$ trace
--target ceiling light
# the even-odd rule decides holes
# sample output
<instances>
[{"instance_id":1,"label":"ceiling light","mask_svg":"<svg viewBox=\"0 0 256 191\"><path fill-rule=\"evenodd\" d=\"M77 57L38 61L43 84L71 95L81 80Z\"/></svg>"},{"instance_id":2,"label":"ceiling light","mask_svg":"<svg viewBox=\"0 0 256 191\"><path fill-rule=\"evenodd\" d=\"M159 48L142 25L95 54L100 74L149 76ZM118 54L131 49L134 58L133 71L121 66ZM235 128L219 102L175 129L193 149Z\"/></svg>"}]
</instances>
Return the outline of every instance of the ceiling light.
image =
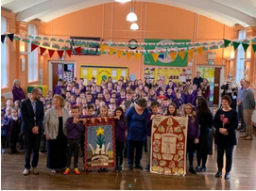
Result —
<instances>
[{"instance_id":1,"label":"ceiling light","mask_svg":"<svg viewBox=\"0 0 256 191\"><path fill-rule=\"evenodd\" d=\"M130 22L138 21L137 20L137 15L133 12L133 8L131 8L130 11L131 12L127 15L126 20Z\"/></svg>"},{"instance_id":2,"label":"ceiling light","mask_svg":"<svg viewBox=\"0 0 256 191\"><path fill-rule=\"evenodd\" d=\"M132 0L115 0L115 2L126 3L126 2L130 2Z\"/></svg>"},{"instance_id":3,"label":"ceiling light","mask_svg":"<svg viewBox=\"0 0 256 191\"><path fill-rule=\"evenodd\" d=\"M132 23L130 27L130 29L134 30L138 30L139 28L138 24L136 23Z\"/></svg>"}]
</instances>

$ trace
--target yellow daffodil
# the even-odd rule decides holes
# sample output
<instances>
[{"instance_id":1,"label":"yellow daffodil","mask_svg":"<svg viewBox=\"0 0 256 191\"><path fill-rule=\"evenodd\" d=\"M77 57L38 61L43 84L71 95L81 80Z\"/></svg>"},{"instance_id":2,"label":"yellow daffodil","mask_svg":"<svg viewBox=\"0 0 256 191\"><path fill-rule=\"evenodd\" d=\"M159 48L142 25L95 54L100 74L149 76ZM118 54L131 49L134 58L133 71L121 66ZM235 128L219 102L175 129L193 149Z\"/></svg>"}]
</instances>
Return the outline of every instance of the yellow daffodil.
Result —
<instances>
[{"instance_id":1,"label":"yellow daffodil","mask_svg":"<svg viewBox=\"0 0 256 191\"><path fill-rule=\"evenodd\" d=\"M103 130L100 126L96 131L96 134L97 136L102 134L103 136L104 134L104 128Z\"/></svg>"}]
</instances>

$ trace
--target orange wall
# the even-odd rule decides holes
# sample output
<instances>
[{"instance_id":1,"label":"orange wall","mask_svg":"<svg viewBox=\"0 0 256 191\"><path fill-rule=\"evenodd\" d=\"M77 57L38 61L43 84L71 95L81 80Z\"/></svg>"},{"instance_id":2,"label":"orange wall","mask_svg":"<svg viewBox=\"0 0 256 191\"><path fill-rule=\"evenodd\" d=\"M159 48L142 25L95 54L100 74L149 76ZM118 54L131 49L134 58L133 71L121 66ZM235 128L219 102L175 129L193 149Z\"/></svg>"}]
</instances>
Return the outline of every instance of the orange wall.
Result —
<instances>
[{"instance_id":1,"label":"orange wall","mask_svg":"<svg viewBox=\"0 0 256 191\"><path fill-rule=\"evenodd\" d=\"M67 38L71 36L98 37L107 41L109 40L123 42L127 42L131 39L134 38L141 42L146 38L169 39L189 39L193 42L198 41L222 40L223 38L234 39L236 34L233 29L213 20L182 9L154 3L136 2L135 11L138 17L138 22L140 29L136 31L129 30L130 23L125 20L130 8L130 4L110 3L89 8L68 14L53 20L49 23L35 22L39 28L39 34ZM137 78L144 78L144 70L143 57L137 62L133 56L129 61L124 56L118 60L117 55L85 56L72 56L70 59L66 54L66 60L71 60L76 62L76 74L79 74L81 64L93 65L92 64L104 66L124 66L129 68L130 74L136 74ZM16 78L21 78L24 85L28 85L27 80L27 70L21 74L19 66L19 58L27 56L19 54L15 47L15 42L10 50L14 49L9 55L16 55L13 57L15 65L15 76L11 77L11 81ZM44 69L44 84L48 86L48 64L49 58L47 54L44 56L39 56L39 68ZM223 62L222 58L228 58L231 50L227 49L212 50L217 53L215 64L221 65L227 63ZM194 58L189 61L194 61L193 70L195 74L196 65L206 64L207 58L207 52L204 52L203 56L194 53ZM15 30L17 34L20 34L22 26L26 32L26 24L18 23ZM55 53L51 60L58 60L57 52ZM10 91L10 89L2 89L3 93ZM20 46L17 42L16 46Z\"/></svg>"}]
</instances>

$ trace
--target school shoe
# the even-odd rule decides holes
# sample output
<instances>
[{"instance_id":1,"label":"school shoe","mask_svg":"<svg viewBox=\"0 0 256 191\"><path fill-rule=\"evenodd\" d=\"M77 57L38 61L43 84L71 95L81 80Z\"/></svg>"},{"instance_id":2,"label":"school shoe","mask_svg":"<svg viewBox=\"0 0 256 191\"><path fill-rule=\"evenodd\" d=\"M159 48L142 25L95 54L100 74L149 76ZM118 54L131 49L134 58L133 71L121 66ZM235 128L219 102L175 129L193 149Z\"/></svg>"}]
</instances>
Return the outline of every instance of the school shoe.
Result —
<instances>
[{"instance_id":1,"label":"school shoe","mask_svg":"<svg viewBox=\"0 0 256 191\"><path fill-rule=\"evenodd\" d=\"M145 169L148 171L150 171L150 165L148 164Z\"/></svg>"},{"instance_id":2,"label":"school shoe","mask_svg":"<svg viewBox=\"0 0 256 191\"><path fill-rule=\"evenodd\" d=\"M198 165L195 169L196 172L201 172L201 167L199 166Z\"/></svg>"},{"instance_id":3,"label":"school shoe","mask_svg":"<svg viewBox=\"0 0 256 191\"><path fill-rule=\"evenodd\" d=\"M240 138L244 138L248 136L249 135L244 134L246 135L240 135Z\"/></svg>"},{"instance_id":4,"label":"school shoe","mask_svg":"<svg viewBox=\"0 0 256 191\"><path fill-rule=\"evenodd\" d=\"M91 169L88 169L84 170L88 173L93 171Z\"/></svg>"},{"instance_id":5,"label":"school shoe","mask_svg":"<svg viewBox=\"0 0 256 191\"><path fill-rule=\"evenodd\" d=\"M143 170L143 167L140 165L136 165L135 168L141 170Z\"/></svg>"},{"instance_id":6,"label":"school shoe","mask_svg":"<svg viewBox=\"0 0 256 191\"><path fill-rule=\"evenodd\" d=\"M128 165L128 168L130 171L133 170L133 165Z\"/></svg>"},{"instance_id":7,"label":"school shoe","mask_svg":"<svg viewBox=\"0 0 256 191\"><path fill-rule=\"evenodd\" d=\"M77 176L78 175L80 174L80 171L76 168L75 167L74 172Z\"/></svg>"},{"instance_id":8,"label":"school shoe","mask_svg":"<svg viewBox=\"0 0 256 191\"><path fill-rule=\"evenodd\" d=\"M39 173L39 172L35 166L33 169L33 173L34 175L38 175Z\"/></svg>"},{"instance_id":9,"label":"school shoe","mask_svg":"<svg viewBox=\"0 0 256 191\"><path fill-rule=\"evenodd\" d=\"M218 178L222 176L222 172L221 171L217 171L217 173L215 175L216 178Z\"/></svg>"},{"instance_id":10,"label":"school shoe","mask_svg":"<svg viewBox=\"0 0 256 191\"><path fill-rule=\"evenodd\" d=\"M225 179L229 179L230 177L230 173L228 172L226 172L225 177Z\"/></svg>"},{"instance_id":11,"label":"school shoe","mask_svg":"<svg viewBox=\"0 0 256 191\"><path fill-rule=\"evenodd\" d=\"M189 172L193 174L197 174L193 167L189 167Z\"/></svg>"},{"instance_id":12,"label":"school shoe","mask_svg":"<svg viewBox=\"0 0 256 191\"><path fill-rule=\"evenodd\" d=\"M104 172L108 172L108 169L107 168L103 168L102 171Z\"/></svg>"},{"instance_id":13,"label":"school shoe","mask_svg":"<svg viewBox=\"0 0 256 191\"><path fill-rule=\"evenodd\" d=\"M200 172L205 172L206 171L206 167L201 167Z\"/></svg>"},{"instance_id":14,"label":"school shoe","mask_svg":"<svg viewBox=\"0 0 256 191\"><path fill-rule=\"evenodd\" d=\"M14 151L10 151L10 154L13 154L20 153L16 150L12 150Z\"/></svg>"},{"instance_id":15,"label":"school shoe","mask_svg":"<svg viewBox=\"0 0 256 191\"><path fill-rule=\"evenodd\" d=\"M119 167L117 165L115 168L115 172L119 172Z\"/></svg>"},{"instance_id":16,"label":"school shoe","mask_svg":"<svg viewBox=\"0 0 256 191\"><path fill-rule=\"evenodd\" d=\"M63 172L63 175L68 175L70 173L70 169L69 168L65 168L67 169Z\"/></svg>"},{"instance_id":17,"label":"school shoe","mask_svg":"<svg viewBox=\"0 0 256 191\"><path fill-rule=\"evenodd\" d=\"M29 175L30 172L29 169L25 168L23 172L24 177L25 176Z\"/></svg>"},{"instance_id":18,"label":"school shoe","mask_svg":"<svg viewBox=\"0 0 256 191\"><path fill-rule=\"evenodd\" d=\"M99 168L101 169L98 169L98 172L103 172L103 168Z\"/></svg>"},{"instance_id":19,"label":"school shoe","mask_svg":"<svg viewBox=\"0 0 256 191\"><path fill-rule=\"evenodd\" d=\"M119 166L118 172L122 172L122 166Z\"/></svg>"}]
</instances>

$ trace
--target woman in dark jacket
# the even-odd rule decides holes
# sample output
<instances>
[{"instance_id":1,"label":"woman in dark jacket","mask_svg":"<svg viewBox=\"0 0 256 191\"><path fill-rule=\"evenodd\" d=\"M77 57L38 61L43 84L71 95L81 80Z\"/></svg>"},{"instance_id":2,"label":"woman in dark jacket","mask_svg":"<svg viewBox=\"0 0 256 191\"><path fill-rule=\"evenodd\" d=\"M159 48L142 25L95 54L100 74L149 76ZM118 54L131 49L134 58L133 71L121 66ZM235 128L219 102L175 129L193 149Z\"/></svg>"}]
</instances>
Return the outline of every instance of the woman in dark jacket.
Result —
<instances>
[{"instance_id":1,"label":"woman in dark jacket","mask_svg":"<svg viewBox=\"0 0 256 191\"><path fill-rule=\"evenodd\" d=\"M197 150L197 160L198 166L196 167L196 171L199 172L205 172L206 170L207 155L212 155L212 137L211 130L212 126L213 118L212 114L207 104L207 100L201 97L199 97L196 102L197 106L197 114L199 122L200 129L200 133L199 142ZM202 162L202 166L200 166L201 164L201 160Z\"/></svg>"},{"instance_id":2,"label":"woman in dark jacket","mask_svg":"<svg viewBox=\"0 0 256 191\"><path fill-rule=\"evenodd\" d=\"M231 100L230 96L226 95L225 94L222 98L222 108L217 111L215 116L214 119L214 125L216 129L215 142L217 146L217 160L218 170L215 176L217 178L222 176L223 161L224 151L226 155L226 170L225 179L229 179L230 177L230 173L232 165L232 156L234 145L238 144L237 143L236 136L236 130L238 126L238 116L237 111L233 109L230 107L231 101Z\"/></svg>"}]
</instances>

